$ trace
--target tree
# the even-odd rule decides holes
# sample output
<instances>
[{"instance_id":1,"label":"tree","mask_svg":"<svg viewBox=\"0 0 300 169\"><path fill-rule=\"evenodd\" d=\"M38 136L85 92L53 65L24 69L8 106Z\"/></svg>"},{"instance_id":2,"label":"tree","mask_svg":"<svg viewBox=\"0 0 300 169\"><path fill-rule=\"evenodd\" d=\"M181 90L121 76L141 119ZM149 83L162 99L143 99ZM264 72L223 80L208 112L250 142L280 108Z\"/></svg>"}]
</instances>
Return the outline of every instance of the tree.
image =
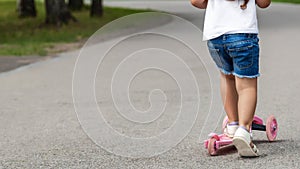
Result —
<instances>
[{"instance_id":1,"label":"tree","mask_svg":"<svg viewBox=\"0 0 300 169\"><path fill-rule=\"evenodd\" d=\"M69 9L74 10L81 10L83 6L83 0L69 0L68 3L68 5Z\"/></svg>"},{"instance_id":2,"label":"tree","mask_svg":"<svg viewBox=\"0 0 300 169\"><path fill-rule=\"evenodd\" d=\"M103 14L103 7L102 0L92 0L91 9L90 15L93 17L94 16L96 16L101 17Z\"/></svg>"},{"instance_id":3,"label":"tree","mask_svg":"<svg viewBox=\"0 0 300 169\"><path fill-rule=\"evenodd\" d=\"M69 24L67 23L71 20L75 22L77 22L77 20L71 13L66 4L64 0L45 0L46 14L46 24L58 25L59 26L63 24Z\"/></svg>"},{"instance_id":4,"label":"tree","mask_svg":"<svg viewBox=\"0 0 300 169\"><path fill-rule=\"evenodd\" d=\"M35 5L35 1L33 0L17 0L17 9L19 17L36 17L37 13Z\"/></svg>"}]
</instances>

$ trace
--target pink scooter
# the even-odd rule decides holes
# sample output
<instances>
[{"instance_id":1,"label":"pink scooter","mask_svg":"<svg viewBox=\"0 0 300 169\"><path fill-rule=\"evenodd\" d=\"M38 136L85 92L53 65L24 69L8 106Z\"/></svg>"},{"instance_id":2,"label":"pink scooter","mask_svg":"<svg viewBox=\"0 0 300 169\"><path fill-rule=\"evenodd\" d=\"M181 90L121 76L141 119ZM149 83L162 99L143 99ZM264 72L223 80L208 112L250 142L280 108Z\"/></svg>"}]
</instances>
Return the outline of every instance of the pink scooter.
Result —
<instances>
[{"instance_id":1,"label":"pink scooter","mask_svg":"<svg viewBox=\"0 0 300 169\"><path fill-rule=\"evenodd\" d=\"M278 124L276 118L272 115L268 117L267 122L264 126L264 124L262 119L257 116L254 117L252 124L252 130L265 131L268 139L270 142L274 141L277 135L278 129ZM208 153L212 156L218 155L217 151L221 148L227 146L232 145L232 138L227 137L225 134L221 134L219 135L215 133L211 133L210 135L209 133L209 139L204 141L204 145L207 150L208 148ZM223 121L222 128L224 130L226 126L228 121L228 117L226 116Z\"/></svg>"}]
</instances>

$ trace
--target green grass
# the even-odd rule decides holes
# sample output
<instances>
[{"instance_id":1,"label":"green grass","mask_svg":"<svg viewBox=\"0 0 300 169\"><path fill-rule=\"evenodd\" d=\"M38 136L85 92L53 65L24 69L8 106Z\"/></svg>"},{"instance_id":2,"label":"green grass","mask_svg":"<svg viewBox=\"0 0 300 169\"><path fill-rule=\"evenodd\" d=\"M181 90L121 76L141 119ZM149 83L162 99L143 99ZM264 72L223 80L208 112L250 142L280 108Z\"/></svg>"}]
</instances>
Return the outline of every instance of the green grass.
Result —
<instances>
[{"instance_id":1,"label":"green grass","mask_svg":"<svg viewBox=\"0 0 300 169\"><path fill-rule=\"evenodd\" d=\"M86 8L79 12L71 12L80 21L77 23L70 22L70 23L59 28L55 27L43 26L45 18L45 13L44 4L40 1L36 1L36 5L38 12L38 16L35 18L31 18L19 19L16 10L16 4L15 0L0 0L0 56L15 56L38 55L43 56L48 55L49 50L48 49L61 44L83 41L93 34L93 33L104 25L120 17L134 13L141 12L145 12L145 10L137 10L117 8L111 8L105 7L104 11L104 16L101 18L89 18L89 9ZM272 0L272 2L279 2L300 3L300 0Z\"/></svg>"},{"instance_id":2,"label":"green grass","mask_svg":"<svg viewBox=\"0 0 300 169\"><path fill-rule=\"evenodd\" d=\"M272 0L272 2L280 2L291 3L300 4L300 0Z\"/></svg>"},{"instance_id":3,"label":"green grass","mask_svg":"<svg viewBox=\"0 0 300 169\"><path fill-rule=\"evenodd\" d=\"M48 54L48 49L58 44L62 44L83 41L93 34L93 33L104 25L120 17L134 13L141 12L145 12L145 10L137 10L117 8L112 8L104 7L104 14L102 18L90 18L89 13L89 9L87 8L79 12L72 12L72 14L80 21L76 23L70 22L70 23L59 28L55 26L47 26L43 25L45 18L44 4L37 1L36 5L38 12L38 16L35 18L31 18L19 19L16 10L16 2L13 0L0 0L0 56L8 56L39 55L43 56Z\"/></svg>"}]
</instances>

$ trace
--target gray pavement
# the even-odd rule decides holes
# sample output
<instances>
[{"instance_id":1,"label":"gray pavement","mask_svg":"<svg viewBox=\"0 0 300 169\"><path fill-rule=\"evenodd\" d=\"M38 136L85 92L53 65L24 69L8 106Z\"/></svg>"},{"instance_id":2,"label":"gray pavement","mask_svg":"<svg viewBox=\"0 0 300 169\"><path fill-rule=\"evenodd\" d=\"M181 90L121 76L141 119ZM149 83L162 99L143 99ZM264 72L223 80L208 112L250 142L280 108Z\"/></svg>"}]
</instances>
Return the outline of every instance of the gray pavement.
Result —
<instances>
[{"instance_id":1,"label":"gray pavement","mask_svg":"<svg viewBox=\"0 0 300 169\"><path fill-rule=\"evenodd\" d=\"M40 56L30 56L26 57L10 56L1 56L0 61L1 59L1 63L0 72L2 72L9 71L15 69L19 67L33 63L37 61L41 61L42 60Z\"/></svg>"},{"instance_id":2,"label":"gray pavement","mask_svg":"<svg viewBox=\"0 0 300 169\"><path fill-rule=\"evenodd\" d=\"M47 61L43 61L8 72L0 74L0 137L0 168L226 168L300 168L300 151L299 120L300 100L299 59L298 55L300 22L299 16L300 6L274 3L269 9L259 10L261 46L261 68L262 76L259 82L259 99L257 114L265 119L271 114L275 115L279 123L279 134L276 142L268 143L264 133L254 132L254 139L262 154L260 158L250 159L239 158L235 150L226 152L222 155L215 157L209 157L201 142L207 133L213 131L216 125L222 125L218 121L219 113L208 116L211 100L214 95L211 90L217 85L214 65L209 62L205 42L192 44L193 39L199 36L200 42L202 36L193 34L193 30L182 27L183 22L177 22L173 19L150 30L147 32L165 32L184 38L199 55L203 57L204 67L199 60L188 55L181 57L194 74L199 85L200 100L200 109L192 129L184 139L171 150L153 157L143 158L130 158L113 154L126 146L136 147L119 140L105 140L109 146L106 150L95 144L92 134L89 130L92 125L84 123L86 119L77 118L73 103L72 92L72 78L79 51L64 53L59 57ZM165 44L157 42L155 38L142 37L128 42L110 58L104 59L95 80L95 90L97 102L109 124L122 134L131 136L148 137L159 133L170 126L176 117L171 113L178 109L180 97L185 98L182 102L182 108L195 102L194 94L192 89L187 89L187 93L179 93L173 79L156 71L145 71L140 78L136 78L128 90L133 93L132 101L137 108L144 110L150 106L147 98L149 90L158 87L165 93L170 104L166 109L165 115L161 115L157 121L142 129L142 124L131 123L118 116L113 118L115 112L108 86L114 70L119 65L123 52L128 52L128 45L143 46L146 41L159 46ZM104 4L115 6L157 9L173 13L188 20L201 28L203 20L203 11L197 10L185 1L158 1L148 2L139 1L121 2L111 1ZM90 50L105 51L118 41L118 38L91 46ZM175 71L175 75L185 75L183 69L176 69L176 62L170 62L167 68ZM90 103L83 92L82 100L76 100L85 104L84 109L89 116ZM176 52L186 53L184 49L178 47L176 42L170 41L170 46L164 47L172 49ZM102 138L110 138L110 133L99 130ZM94 62L93 66L97 66L97 57L92 57L85 59ZM153 152L152 146L145 143L144 148ZM128 63L139 65L143 63L138 60L134 60ZM167 140L160 140L162 145L166 145ZM151 55L145 61L151 64ZM92 118L87 116L87 122L92 122ZM182 122L190 122L187 116ZM153 103L162 101L155 98ZM220 132L220 128L216 128L215 132ZM212 110L216 107L219 105L213 105ZM82 84L87 83L83 79ZM88 134L84 132L83 127Z\"/></svg>"}]
</instances>

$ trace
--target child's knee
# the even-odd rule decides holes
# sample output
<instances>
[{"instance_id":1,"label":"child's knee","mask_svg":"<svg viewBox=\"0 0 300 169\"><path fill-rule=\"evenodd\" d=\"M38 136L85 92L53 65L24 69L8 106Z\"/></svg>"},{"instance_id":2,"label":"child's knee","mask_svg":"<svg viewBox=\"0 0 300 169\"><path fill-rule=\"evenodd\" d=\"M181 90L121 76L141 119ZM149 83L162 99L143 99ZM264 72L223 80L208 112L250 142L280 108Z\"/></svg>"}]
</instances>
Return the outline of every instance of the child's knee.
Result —
<instances>
[{"instance_id":1,"label":"child's knee","mask_svg":"<svg viewBox=\"0 0 300 169\"><path fill-rule=\"evenodd\" d=\"M257 88L257 78L240 78L236 77L236 87L238 91L246 89L252 89L256 90Z\"/></svg>"}]
</instances>

